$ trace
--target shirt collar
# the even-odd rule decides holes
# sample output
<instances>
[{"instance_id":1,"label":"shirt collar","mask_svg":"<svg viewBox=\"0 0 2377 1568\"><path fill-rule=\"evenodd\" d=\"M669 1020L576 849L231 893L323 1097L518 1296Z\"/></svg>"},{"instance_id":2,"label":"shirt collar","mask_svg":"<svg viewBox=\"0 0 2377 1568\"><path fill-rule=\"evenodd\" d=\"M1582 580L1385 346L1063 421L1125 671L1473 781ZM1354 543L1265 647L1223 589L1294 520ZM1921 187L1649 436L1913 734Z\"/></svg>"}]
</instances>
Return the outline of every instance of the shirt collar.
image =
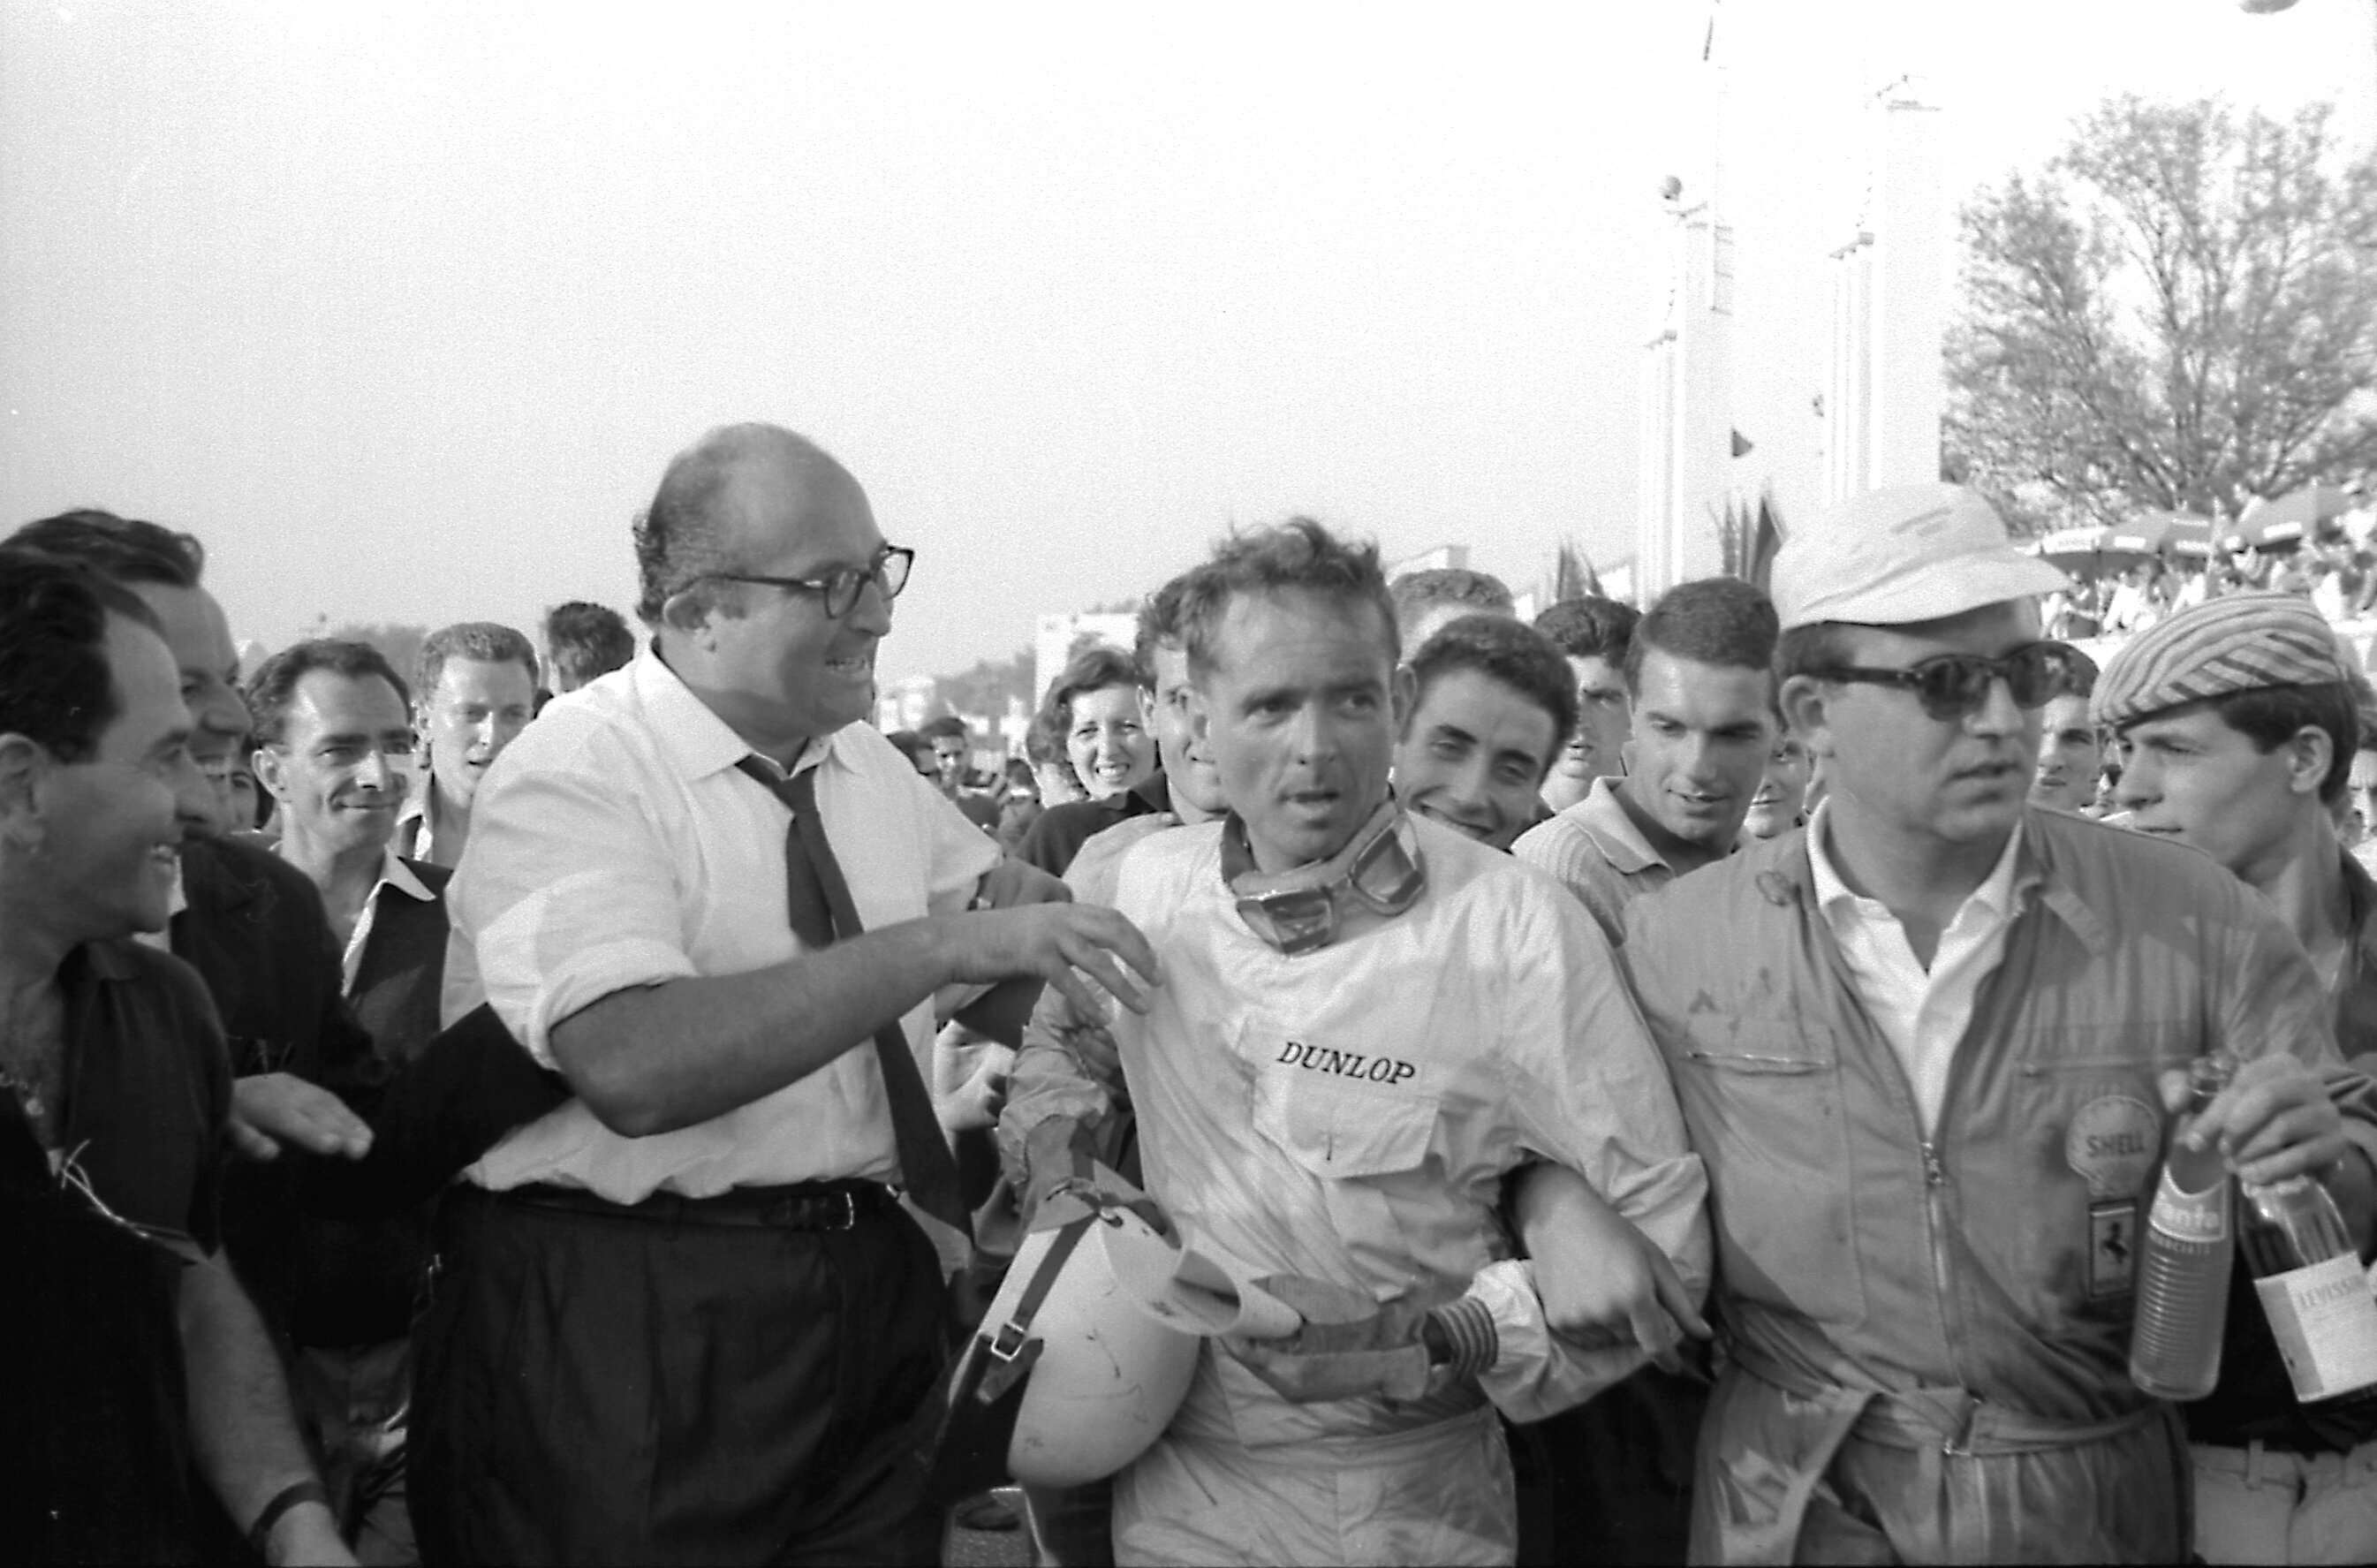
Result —
<instances>
[{"instance_id":1,"label":"shirt collar","mask_svg":"<svg viewBox=\"0 0 2377 1568\"><path fill-rule=\"evenodd\" d=\"M1644 836L1615 793L1617 781L1606 775L1595 781L1586 797L1565 813L1595 844L1615 869L1622 875L1637 875L1654 867L1664 870L1673 869Z\"/></svg>"},{"instance_id":2,"label":"shirt collar","mask_svg":"<svg viewBox=\"0 0 2377 1568\"><path fill-rule=\"evenodd\" d=\"M2042 868L2024 853L2025 820L2020 817L1992 868L1966 900L1979 903L1990 915L2002 921L2018 908L2018 901L2043 879ZM1839 911L1880 905L1847 888L1829 853L1829 800L1821 802L1805 827L1805 839L1812 893L1818 905L1831 918Z\"/></svg>"},{"instance_id":3,"label":"shirt collar","mask_svg":"<svg viewBox=\"0 0 2377 1568\"><path fill-rule=\"evenodd\" d=\"M653 642L644 644L630 667L630 682L649 728L659 740L667 761L683 780L693 781L736 767L744 757L758 755L662 660ZM853 725L824 737L812 739L790 769L783 769L767 757L759 760L786 778L837 755Z\"/></svg>"},{"instance_id":4,"label":"shirt collar","mask_svg":"<svg viewBox=\"0 0 2377 1568\"><path fill-rule=\"evenodd\" d=\"M376 899L382 887L393 887L420 903L436 903L436 894L428 888L406 862L390 847L384 846L377 876L366 903ZM273 852L288 864L287 839L285 835L273 845Z\"/></svg>"}]
</instances>

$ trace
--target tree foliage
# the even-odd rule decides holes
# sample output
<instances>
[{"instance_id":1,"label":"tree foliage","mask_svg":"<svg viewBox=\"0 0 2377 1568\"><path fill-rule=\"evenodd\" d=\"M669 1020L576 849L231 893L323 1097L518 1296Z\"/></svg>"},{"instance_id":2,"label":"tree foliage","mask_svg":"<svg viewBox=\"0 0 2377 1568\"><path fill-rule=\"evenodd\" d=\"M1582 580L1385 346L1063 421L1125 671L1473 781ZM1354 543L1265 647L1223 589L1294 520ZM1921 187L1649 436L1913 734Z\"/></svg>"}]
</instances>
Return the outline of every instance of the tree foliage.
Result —
<instances>
[{"instance_id":1,"label":"tree foliage","mask_svg":"<svg viewBox=\"0 0 2377 1568\"><path fill-rule=\"evenodd\" d=\"M2377 162L2339 147L2322 105L2283 123L2209 101L2166 105L2126 97L2110 100L2076 126L2069 145L2037 174L2015 174L1982 193L1962 212L1964 312L1949 336L1948 471L1992 494L2031 526L2121 521L2149 508L2229 518L2252 496L2277 497L2311 482L2357 478L2377 461L2377 402L2367 390L2377 365Z\"/></svg>"}]
</instances>

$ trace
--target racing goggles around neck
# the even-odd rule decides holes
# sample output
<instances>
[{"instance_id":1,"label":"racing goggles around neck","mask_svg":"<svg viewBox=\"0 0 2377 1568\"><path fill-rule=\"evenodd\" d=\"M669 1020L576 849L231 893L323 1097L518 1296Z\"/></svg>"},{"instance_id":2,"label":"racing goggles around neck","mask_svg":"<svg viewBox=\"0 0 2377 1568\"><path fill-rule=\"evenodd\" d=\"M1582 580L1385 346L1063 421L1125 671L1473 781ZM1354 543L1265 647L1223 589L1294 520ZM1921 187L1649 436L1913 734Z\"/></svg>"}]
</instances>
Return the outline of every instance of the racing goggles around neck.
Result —
<instances>
[{"instance_id":1,"label":"racing goggles around neck","mask_svg":"<svg viewBox=\"0 0 2377 1568\"><path fill-rule=\"evenodd\" d=\"M1962 721L1986 705L1992 684L2002 677L2017 708L2035 711L2060 695L2087 696L2095 679L2086 658L2061 642L2044 640L2025 644L1996 660L1973 653L1943 653L1925 658L1901 669L1839 665L1807 672L1823 680L1896 686L1912 691L1929 717L1944 722Z\"/></svg>"},{"instance_id":2,"label":"racing goggles around neck","mask_svg":"<svg viewBox=\"0 0 2377 1568\"><path fill-rule=\"evenodd\" d=\"M1425 859L1416 845L1404 843L1405 824L1401 808L1391 796L1340 851L1324 861L1270 877L1257 869L1243 822L1232 813L1222 834L1222 868L1240 916L1257 936L1286 956L1298 956L1324 948L1337 938L1344 900L1384 917L1399 915L1415 904L1426 886Z\"/></svg>"}]
</instances>

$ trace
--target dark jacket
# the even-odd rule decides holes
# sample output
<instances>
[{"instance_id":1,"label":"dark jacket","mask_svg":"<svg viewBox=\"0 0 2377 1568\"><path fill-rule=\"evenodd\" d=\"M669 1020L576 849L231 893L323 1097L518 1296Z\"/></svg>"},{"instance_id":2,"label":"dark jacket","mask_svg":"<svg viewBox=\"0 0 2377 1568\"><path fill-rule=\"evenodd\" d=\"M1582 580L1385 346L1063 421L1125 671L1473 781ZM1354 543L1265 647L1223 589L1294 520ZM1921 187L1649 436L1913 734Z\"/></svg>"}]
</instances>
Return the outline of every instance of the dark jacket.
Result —
<instances>
[{"instance_id":1,"label":"dark jacket","mask_svg":"<svg viewBox=\"0 0 2377 1568\"><path fill-rule=\"evenodd\" d=\"M1082 845L1096 834L1129 818L1171 810L1168 785L1161 769L1128 792L1103 799L1074 802L1046 809L1024 836L1015 854L1018 858L1061 878Z\"/></svg>"}]
</instances>

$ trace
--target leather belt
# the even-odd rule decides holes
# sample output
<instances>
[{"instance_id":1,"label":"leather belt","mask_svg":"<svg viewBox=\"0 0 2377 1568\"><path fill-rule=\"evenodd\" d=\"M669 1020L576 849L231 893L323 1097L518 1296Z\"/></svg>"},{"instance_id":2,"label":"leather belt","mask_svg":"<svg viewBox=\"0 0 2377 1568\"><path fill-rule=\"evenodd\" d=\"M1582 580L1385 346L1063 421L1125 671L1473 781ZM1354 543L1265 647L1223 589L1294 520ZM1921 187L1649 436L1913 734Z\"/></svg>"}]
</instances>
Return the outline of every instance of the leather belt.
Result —
<instances>
[{"instance_id":1,"label":"leather belt","mask_svg":"<svg viewBox=\"0 0 2377 1568\"><path fill-rule=\"evenodd\" d=\"M660 1191L635 1203L618 1203L581 1189L538 1183L484 1193L490 1201L555 1212L664 1225L813 1232L847 1232L865 1220L889 1215L899 1207L895 1191L882 1184L862 1179L773 1186L738 1187L711 1197L695 1198Z\"/></svg>"}]
</instances>

